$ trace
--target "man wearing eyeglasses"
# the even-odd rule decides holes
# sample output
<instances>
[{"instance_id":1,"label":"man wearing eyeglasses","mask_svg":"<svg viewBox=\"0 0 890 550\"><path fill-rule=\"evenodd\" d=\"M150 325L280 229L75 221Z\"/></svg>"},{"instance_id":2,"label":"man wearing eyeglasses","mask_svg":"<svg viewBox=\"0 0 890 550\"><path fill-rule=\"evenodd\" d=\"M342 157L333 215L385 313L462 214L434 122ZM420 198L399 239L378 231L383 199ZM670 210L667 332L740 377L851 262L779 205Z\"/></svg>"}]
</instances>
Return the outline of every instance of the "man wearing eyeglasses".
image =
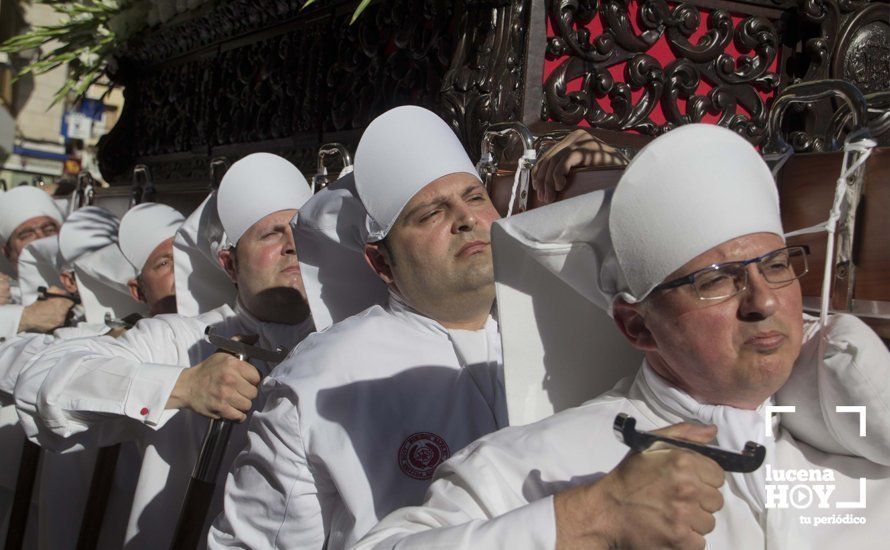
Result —
<instances>
[{"instance_id":1,"label":"man wearing eyeglasses","mask_svg":"<svg viewBox=\"0 0 890 550\"><path fill-rule=\"evenodd\" d=\"M22 186L0 194L0 241L3 253L15 272L20 253L30 243L38 239L57 234L62 221L62 215L50 196L46 192L34 187ZM63 298L46 299L26 307L19 304L20 298L16 280L0 274L0 339L10 338L19 332L39 332L48 333L62 326L73 303Z\"/></svg>"},{"instance_id":2,"label":"man wearing eyeglasses","mask_svg":"<svg viewBox=\"0 0 890 550\"><path fill-rule=\"evenodd\" d=\"M645 357L639 372L593 400L530 425L509 428L479 439L440 467L423 505L390 513L356 548L657 548L812 548L873 547L886 541L890 491L890 449L886 419L890 397L890 355L878 337L853 316L832 316L822 329L816 319L803 317L799 278L807 272L806 249L785 244L776 190L769 170L754 149L737 134L716 126L695 124L676 129L648 144L629 165L616 190L585 195L544 208L563 223L557 236L548 237L521 216L499 223L506 233L545 253L554 273L594 303L608 309L619 330ZM671 427L673 437L737 452L750 440L765 447L765 465L749 473L727 472L701 453L661 443L641 452L631 451L613 434L613 422L620 412L634 418L640 431ZM862 438L857 415L835 414L835 406L865 406ZM797 413L776 414L769 407L792 404L782 392L791 384ZM682 464L671 484L657 482L670 468ZM586 265L585 277L571 276L572 266Z\"/></svg>"}]
</instances>

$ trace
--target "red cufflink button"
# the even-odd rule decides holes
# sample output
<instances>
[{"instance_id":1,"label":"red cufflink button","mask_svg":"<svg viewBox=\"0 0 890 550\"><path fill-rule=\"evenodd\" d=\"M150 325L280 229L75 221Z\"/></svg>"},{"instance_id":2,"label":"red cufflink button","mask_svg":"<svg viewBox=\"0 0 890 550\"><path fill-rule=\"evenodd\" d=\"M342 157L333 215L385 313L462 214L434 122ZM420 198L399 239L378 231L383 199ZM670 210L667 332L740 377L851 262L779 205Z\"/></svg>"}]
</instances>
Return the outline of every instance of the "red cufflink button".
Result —
<instances>
[{"instance_id":1,"label":"red cufflink button","mask_svg":"<svg viewBox=\"0 0 890 550\"><path fill-rule=\"evenodd\" d=\"M143 407L140 411L140 414L144 416L148 414L149 413L149 409L147 407Z\"/></svg>"}]
</instances>

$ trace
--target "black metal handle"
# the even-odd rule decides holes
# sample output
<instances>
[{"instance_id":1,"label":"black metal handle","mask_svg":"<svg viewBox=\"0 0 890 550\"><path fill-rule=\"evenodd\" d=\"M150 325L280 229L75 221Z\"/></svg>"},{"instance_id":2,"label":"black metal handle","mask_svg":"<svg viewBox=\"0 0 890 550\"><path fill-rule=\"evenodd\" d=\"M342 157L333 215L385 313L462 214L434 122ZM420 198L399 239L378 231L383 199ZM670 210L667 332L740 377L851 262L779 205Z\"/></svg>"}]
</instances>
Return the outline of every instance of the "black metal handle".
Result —
<instances>
[{"instance_id":1,"label":"black metal handle","mask_svg":"<svg viewBox=\"0 0 890 550\"><path fill-rule=\"evenodd\" d=\"M183 503L183 507L176 527L170 549L175 550L195 550L199 545L204 534L203 529L208 509L215 491L215 482L207 482L198 480L193 477L190 481Z\"/></svg>"},{"instance_id":2,"label":"black metal handle","mask_svg":"<svg viewBox=\"0 0 890 550\"><path fill-rule=\"evenodd\" d=\"M622 413L616 416L613 426L615 431L622 439L625 444L635 451L642 452L658 441L697 452L712 459L720 465L724 471L746 473L755 471L761 466L765 457L765 449L762 445L749 441L741 452L737 453L714 447L666 437L635 429L636 419Z\"/></svg>"},{"instance_id":3,"label":"black metal handle","mask_svg":"<svg viewBox=\"0 0 890 550\"><path fill-rule=\"evenodd\" d=\"M82 303L79 296L71 294L65 293L56 293L48 291L47 287L43 286L39 286L37 290L38 294L37 300L42 301L51 298L62 298L70 300L78 305Z\"/></svg>"},{"instance_id":4,"label":"black metal handle","mask_svg":"<svg viewBox=\"0 0 890 550\"><path fill-rule=\"evenodd\" d=\"M774 101L770 111L766 129L766 137L761 149L763 154L779 154L784 152L787 146L780 134L782 117L790 105L796 103L811 103L820 99L835 98L842 100L848 107L854 129L867 127L867 102L859 89L854 85L846 81L837 79L826 79L799 83L787 87Z\"/></svg>"}]
</instances>

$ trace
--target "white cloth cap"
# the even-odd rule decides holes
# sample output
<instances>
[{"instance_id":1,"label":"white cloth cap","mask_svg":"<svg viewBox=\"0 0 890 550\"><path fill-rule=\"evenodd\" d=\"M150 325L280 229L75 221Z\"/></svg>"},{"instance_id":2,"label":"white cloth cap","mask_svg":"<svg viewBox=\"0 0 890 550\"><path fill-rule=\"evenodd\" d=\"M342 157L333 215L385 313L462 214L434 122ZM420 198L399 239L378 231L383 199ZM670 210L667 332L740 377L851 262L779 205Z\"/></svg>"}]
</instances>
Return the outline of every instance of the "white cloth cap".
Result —
<instances>
[{"instance_id":1,"label":"white cloth cap","mask_svg":"<svg viewBox=\"0 0 890 550\"><path fill-rule=\"evenodd\" d=\"M8 191L0 193L0 244L5 244L19 225L34 217L47 216L54 219L61 225L63 218L62 214L50 195L38 188L27 186L19 186Z\"/></svg>"},{"instance_id":2,"label":"white cloth cap","mask_svg":"<svg viewBox=\"0 0 890 550\"><path fill-rule=\"evenodd\" d=\"M101 207L88 206L76 210L62 226L59 235L60 254L65 263L74 269L87 323L104 323L106 314L110 314L112 318L120 319L132 313L146 314L147 306L132 299L126 282L139 274L122 253L118 244L119 221L113 213Z\"/></svg>"},{"instance_id":3,"label":"white cloth cap","mask_svg":"<svg viewBox=\"0 0 890 550\"><path fill-rule=\"evenodd\" d=\"M670 274L705 251L737 237L762 232L783 235L777 190L771 172L753 146L731 130L713 124L689 124L673 130L649 143L636 155L623 174L613 197L609 225L615 252L628 288L616 289L630 303L641 301Z\"/></svg>"},{"instance_id":4,"label":"white cloth cap","mask_svg":"<svg viewBox=\"0 0 890 550\"><path fill-rule=\"evenodd\" d=\"M270 214L283 210L300 208L312 195L310 187L302 173L292 164L282 157L268 153L255 153L246 156L236 162L227 170L220 183L217 202L218 213L230 245L236 245L241 236L255 223Z\"/></svg>"},{"instance_id":5,"label":"white cloth cap","mask_svg":"<svg viewBox=\"0 0 890 550\"><path fill-rule=\"evenodd\" d=\"M59 250L59 239L58 234L33 241L24 248L18 259L18 277L21 294L21 302L25 307L32 304L38 299L38 287L44 287L59 286L61 283L59 277L62 262Z\"/></svg>"},{"instance_id":6,"label":"white cloth cap","mask_svg":"<svg viewBox=\"0 0 890 550\"><path fill-rule=\"evenodd\" d=\"M611 288L622 286L608 231L609 199L613 191L605 190L585 194L500 220L493 225L491 235L496 290L504 359L504 380L510 425L527 424L582 403L611 389L619 379L635 374L643 355L630 346L606 313L612 299Z\"/></svg>"},{"instance_id":7,"label":"white cloth cap","mask_svg":"<svg viewBox=\"0 0 890 550\"><path fill-rule=\"evenodd\" d=\"M71 267L81 256L118 242L119 220L115 215L104 208L93 206L86 206L72 213L62 226L59 233L59 249L64 263Z\"/></svg>"},{"instance_id":8,"label":"white cloth cap","mask_svg":"<svg viewBox=\"0 0 890 550\"><path fill-rule=\"evenodd\" d=\"M217 212L216 192L212 192L202 203L181 225L174 238L174 272L176 291L177 313L186 316L194 316L211 310L224 304L228 304L234 307L236 299L236 290L234 285L222 269L217 259L218 253L225 244L225 234Z\"/></svg>"},{"instance_id":9,"label":"white cloth cap","mask_svg":"<svg viewBox=\"0 0 890 550\"><path fill-rule=\"evenodd\" d=\"M386 112L372 121L363 134L356 150L354 168L356 190L368 213L368 242L378 241L386 237L401 212L414 195L430 183L441 177L456 173L467 173L479 178L478 173L459 140L447 123L431 111L415 106L400 106Z\"/></svg>"},{"instance_id":10,"label":"white cloth cap","mask_svg":"<svg viewBox=\"0 0 890 550\"><path fill-rule=\"evenodd\" d=\"M148 258L158 245L174 236L177 230L184 220L184 216L172 207L157 203L143 203L133 207L121 219L119 231L119 245L123 254L132 265L139 271L143 269Z\"/></svg>"},{"instance_id":11,"label":"white cloth cap","mask_svg":"<svg viewBox=\"0 0 890 550\"><path fill-rule=\"evenodd\" d=\"M148 311L147 305L132 299L126 282L137 277L137 270L127 261L116 242L113 242L100 249L84 254L74 262L74 269L78 285L78 289L87 322L100 324L104 323L107 315L114 319L121 319L131 314L136 313L145 316Z\"/></svg>"},{"instance_id":12,"label":"white cloth cap","mask_svg":"<svg viewBox=\"0 0 890 550\"><path fill-rule=\"evenodd\" d=\"M366 221L367 213L356 193L353 174L348 174L321 190L298 211L291 223L304 286L316 329L321 330L373 305L385 305L388 298L387 286L366 263L363 250L367 237Z\"/></svg>"}]
</instances>

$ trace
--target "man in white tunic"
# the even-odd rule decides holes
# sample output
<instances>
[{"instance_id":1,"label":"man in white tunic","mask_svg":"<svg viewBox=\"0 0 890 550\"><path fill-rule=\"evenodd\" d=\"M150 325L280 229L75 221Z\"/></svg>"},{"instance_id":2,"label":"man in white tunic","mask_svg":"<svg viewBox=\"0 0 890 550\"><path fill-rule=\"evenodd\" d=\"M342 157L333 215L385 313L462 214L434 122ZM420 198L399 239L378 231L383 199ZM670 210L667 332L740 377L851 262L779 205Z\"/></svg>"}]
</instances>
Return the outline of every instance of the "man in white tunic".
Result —
<instances>
[{"instance_id":1,"label":"man in white tunic","mask_svg":"<svg viewBox=\"0 0 890 550\"><path fill-rule=\"evenodd\" d=\"M35 405L21 404L22 415L30 418L29 437L60 450L78 446L102 446L126 439L136 439L143 450L143 461L123 546L127 548L168 548L191 471L198 453L208 417L245 421L257 396L256 383L275 366L259 361L248 364L218 350L204 339L205 328L225 337L256 335L256 345L269 349L291 348L314 329L302 293L302 285L288 221L310 195L308 184L296 168L282 157L259 152L234 163L225 176L218 192L218 213L228 241L220 244L219 262L233 281L238 300L234 309L226 305L192 319L170 314L142 320L118 340L104 338L69 342L52 347L34 359L18 382L39 387ZM245 433L242 426L235 426L228 448L232 457ZM211 514L221 509L221 491L217 491Z\"/></svg>"},{"instance_id":2,"label":"man in white tunic","mask_svg":"<svg viewBox=\"0 0 890 550\"><path fill-rule=\"evenodd\" d=\"M173 242L175 234L185 219L178 211L169 206L157 203L143 203L133 207L123 216L119 233L119 242L122 253L138 272L137 277L128 281L128 288L133 299L148 304L150 316L166 313L173 313L177 312L173 252Z\"/></svg>"},{"instance_id":3,"label":"man in white tunic","mask_svg":"<svg viewBox=\"0 0 890 550\"><path fill-rule=\"evenodd\" d=\"M821 332L812 320L803 323L798 278L803 272L803 250L785 248L774 181L754 149L733 132L714 126L689 125L652 141L630 164L608 205L608 193L590 194L548 208L565 219L565 234L530 245L570 261L546 261L581 294L608 307L622 334L646 355L641 370L606 394L534 424L506 429L475 442L440 468L422 506L395 511L370 532L357 548L607 547L754 548L803 548L874 547L890 534L885 518L890 502L886 413L888 409L890 357L878 337L853 316L835 316ZM752 473L712 476L716 463L706 458L696 477L676 479L668 506L655 505L662 495L646 481L667 448L630 453L612 432L612 423L619 412L636 418L638 429L651 430L682 421L715 425L717 429L689 425L684 438L703 443L716 435L716 445L738 452L749 439L766 446L766 465ZM819 450L793 437L785 427L796 415L767 413L787 379L806 376L813 382L796 384L798 415L811 421L803 431L823 447L837 447L836 454ZM835 414L834 405L867 406L870 439L859 435L857 415ZM722 499L706 499L701 483L719 488ZM582 278L572 265L598 265ZM534 234L524 229L510 233L523 240ZM788 496L789 491L813 496L810 501ZM679 451L675 460L701 459Z\"/></svg>"},{"instance_id":4,"label":"man in white tunic","mask_svg":"<svg viewBox=\"0 0 890 550\"><path fill-rule=\"evenodd\" d=\"M13 270L17 269L18 259L25 246L34 240L57 234L62 222L62 214L50 196L42 190L33 187L21 186L0 194L0 239L4 256L8 259ZM21 331L30 332L50 332L63 325L68 311L73 304L68 300L54 299L37 302L26 307L21 304L17 280L0 275L0 338L8 338Z\"/></svg>"},{"instance_id":5,"label":"man in white tunic","mask_svg":"<svg viewBox=\"0 0 890 550\"><path fill-rule=\"evenodd\" d=\"M307 288L314 315L322 324L343 319L353 302L378 303L306 339L264 384L266 408L252 417L248 446L238 457L227 482L224 514L214 523L209 540L210 548L273 547L309 549L348 547L393 508L420 502L437 465L468 443L507 424L502 388L500 338L493 310L494 296L489 230L498 215L462 145L444 121L425 109L405 105L383 114L368 126L356 150L353 195L351 175L339 181L331 212L314 200L299 215L295 229L299 256L314 233L325 234L356 253L337 256L343 263L332 273L319 269L310 273L322 289ZM361 224L350 224L346 217L360 215ZM323 249L320 256L337 252Z\"/></svg>"}]
</instances>

